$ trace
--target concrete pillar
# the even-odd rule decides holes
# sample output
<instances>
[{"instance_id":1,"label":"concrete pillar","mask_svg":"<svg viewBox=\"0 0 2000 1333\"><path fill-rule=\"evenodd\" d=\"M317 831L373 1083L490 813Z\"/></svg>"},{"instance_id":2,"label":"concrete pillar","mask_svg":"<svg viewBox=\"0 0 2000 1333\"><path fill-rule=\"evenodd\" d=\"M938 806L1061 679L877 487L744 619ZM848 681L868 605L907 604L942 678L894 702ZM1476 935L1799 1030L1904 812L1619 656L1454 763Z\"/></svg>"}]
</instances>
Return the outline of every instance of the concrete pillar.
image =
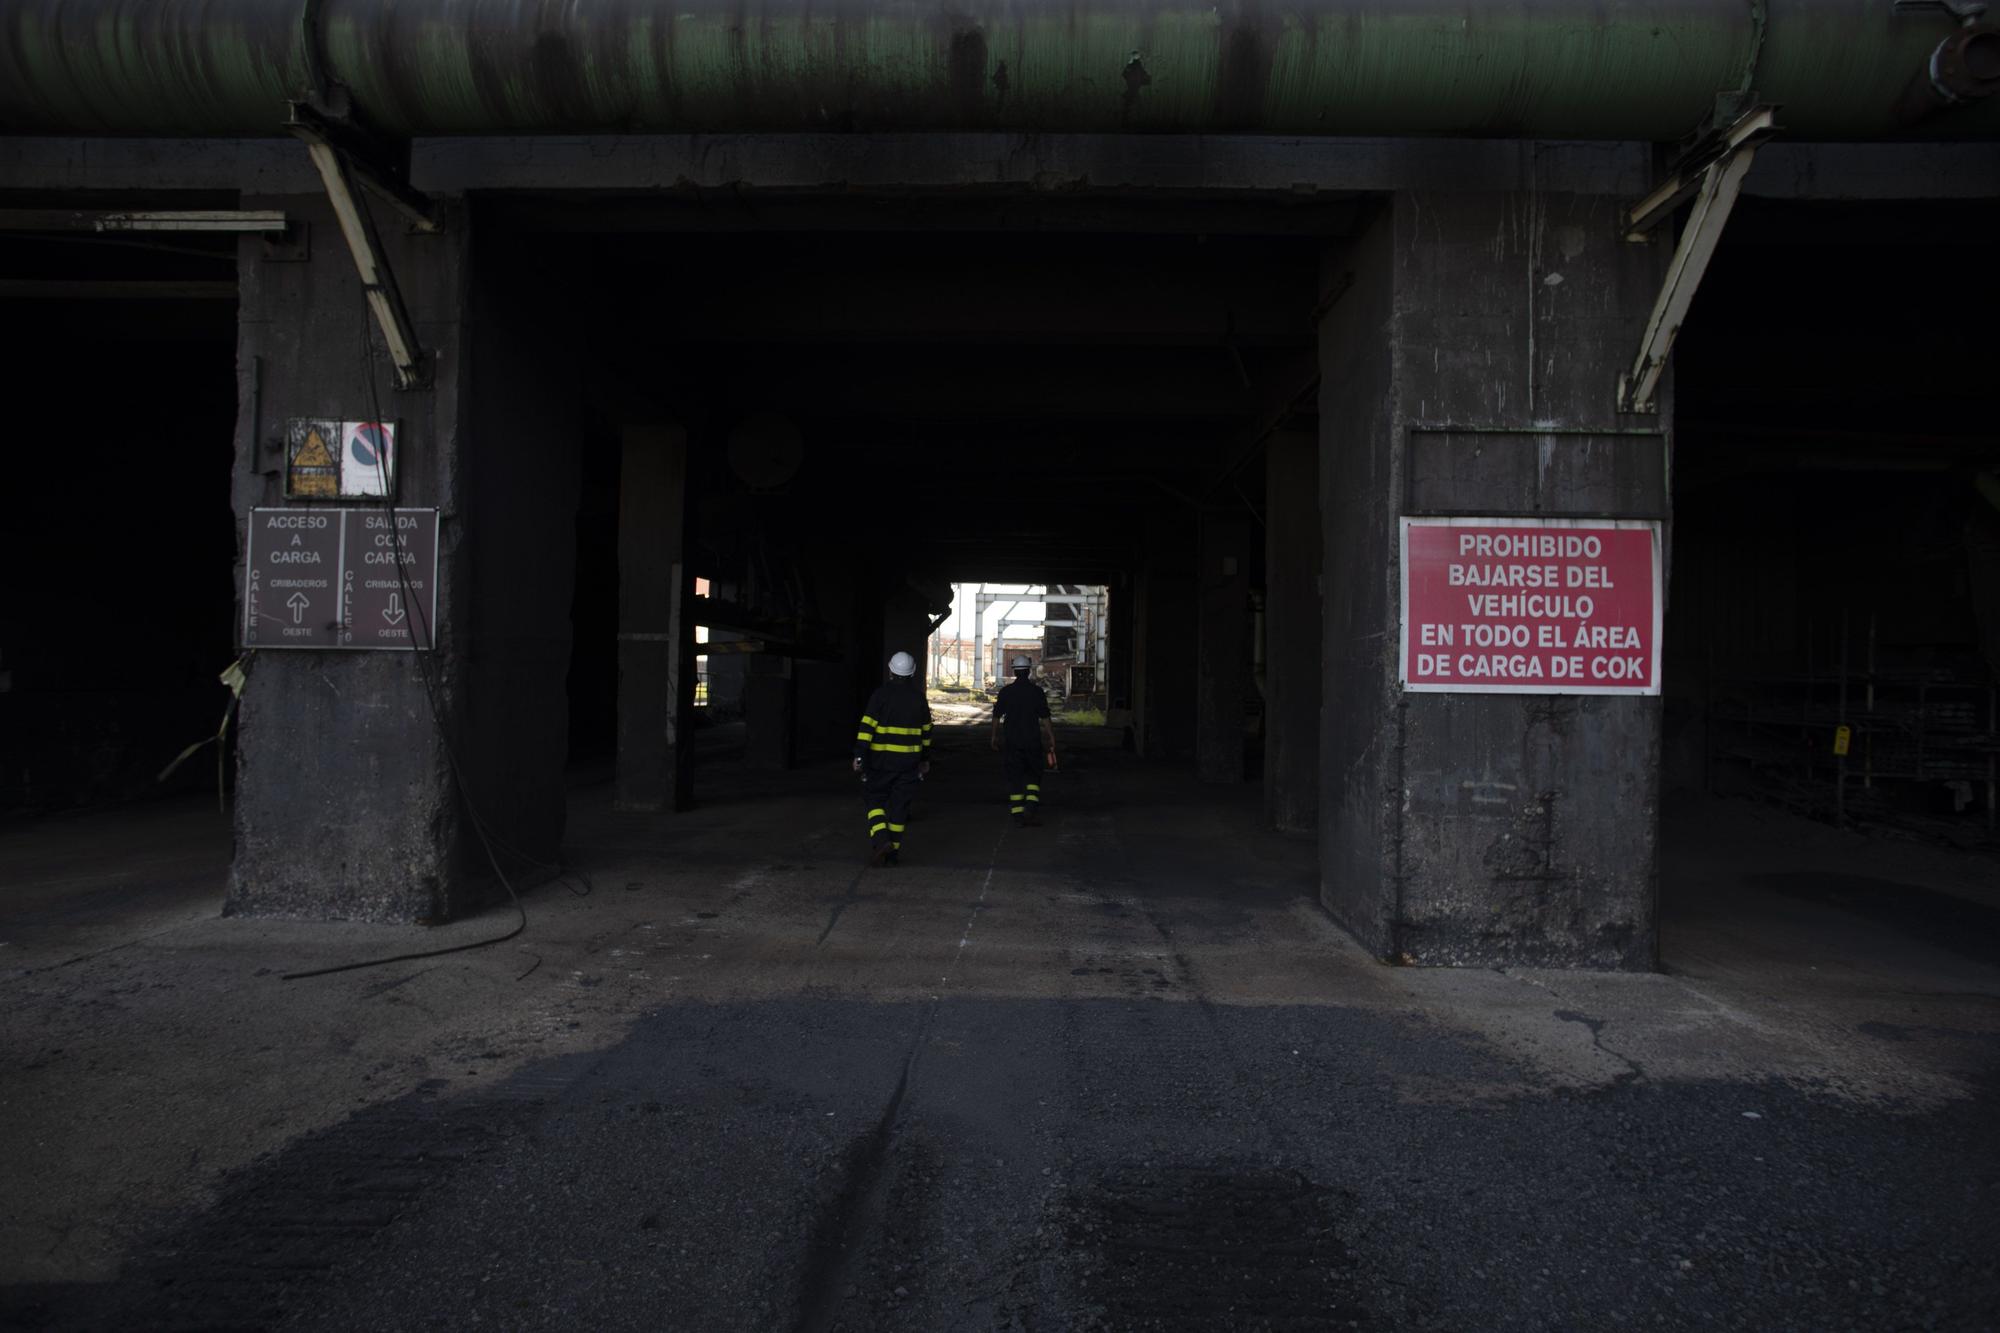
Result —
<instances>
[{"instance_id":1,"label":"concrete pillar","mask_svg":"<svg viewBox=\"0 0 2000 1333\"><path fill-rule=\"evenodd\" d=\"M1667 253L1621 240L1618 198L1559 193L1538 177L1540 154L1530 154L1519 193L1400 193L1388 198L1358 239L1326 258L1320 290L1337 294L1321 321L1321 491L1325 569L1320 841L1323 903L1375 953L1426 964L1647 968L1654 962L1660 719L1658 698L1403 693L1398 682L1399 514L1662 515L1671 402L1657 416L1621 417L1615 410L1615 377L1636 347Z\"/></svg>"},{"instance_id":2,"label":"concrete pillar","mask_svg":"<svg viewBox=\"0 0 2000 1333\"><path fill-rule=\"evenodd\" d=\"M1133 611L1136 598L1136 583L1130 576L1124 576L1107 589L1109 603L1106 614L1104 671L1106 675L1107 707L1116 710L1130 710L1132 706L1132 683L1135 642Z\"/></svg>"},{"instance_id":3,"label":"concrete pillar","mask_svg":"<svg viewBox=\"0 0 2000 1333\"><path fill-rule=\"evenodd\" d=\"M913 587L902 587L885 600L882 610L882 633L878 657L884 671L889 658L897 652L908 652L916 661L918 682L927 684L930 664L928 651L929 619L925 597Z\"/></svg>"},{"instance_id":4,"label":"concrete pillar","mask_svg":"<svg viewBox=\"0 0 2000 1333\"><path fill-rule=\"evenodd\" d=\"M748 636L734 630L709 628L706 646L697 644L697 655L705 658L706 696L704 711L711 723L741 719L745 713L745 696L751 655L727 650L717 646L740 642ZM742 600L740 586L733 581L717 580L710 584L710 596L718 600L736 603Z\"/></svg>"},{"instance_id":5,"label":"concrete pillar","mask_svg":"<svg viewBox=\"0 0 2000 1333\"><path fill-rule=\"evenodd\" d=\"M874 576L850 547L828 544L800 557L811 573L812 603L809 614L838 630L845 655L838 661L802 660L794 661L795 753L800 762L851 754L861 705L885 673L879 648L882 631Z\"/></svg>"},{"instance_id":6,"label":"concrete pillar","mask_svg":"<svg viewBox=\"0 0 2000 1333\"><path fill-rule=\"evenodd\" d=\"M461 212L440 235L382 227L382 243L434 372L430 387L399 393L382 353L365 362L357 353L374 329L337 226L321 196L245 198L244 207L278 209L307 223L317 241L306 260L273 262L253 240L239 250L239 359L256 388L239 413L233 499L241 532L252 508L363 507L371 501L287 501L283 439L289 417L397 421L397 504L440 511L433 651L259 650L250 669L239 721L236 846L225 910L233 914L390 921L440 921L466 912L497 891L468 809L492 831L510 874L533 877L532 862L554 862L563 830L570 612L580 451L578 360L561 335L561 266L527 254L503 233L479 233Z\"/></svg>"},{"instance_id":7,"label":"concrete pillar","mask_svg":"<svg viewBox=\"0 0 2000 1333\"><path fill-rule=\"evenodd\" d=\"M686 808L691 798L690 784L694 673L693 625L688 613L694 580L686 559L688 527L687 432L678 426L631 426L623 431L619 521L620 604L619 617L619 696L615 804L620 810L650 812Z\"/></svg>"},{"instance_id":8,"label":"concrete pillar","mask_svg":"<svg viewBox=\"0 0 2000 1333\"><path fill-rule=\"evenodd\" d=\"M1239 783L1245 780L1245 701L1250 686L1249 599L1249 549L1252 536L1249 515L1237 510L1209 510L1201 515L1199 561L1196 578L1198 601L1197 639L1196 744L1197 773L1204 782Z\"/></svg>"},{"instance_id":9,"label":"concrete pillar","mask_svg":"<svg viewBox=\"0 0 2000 1333\"><path fill-rule=\"evenodd\" d=\"M970 655L970 665L972 673L971 685L974 690L983 690L985 686L985 655L984 646L985 607L983 601L986 586L981 582L973 595L973 634Z\"/></svg>"},{"instance_id":10,"label":"concrete pillar","mask_svg":"<svg viewBox=\"0 0 2000 1333\"><path fill-rule=\"evenodd\" d=\"M793 659L767 654L757 654L746 657L747 673L744 683L744 705L746 724L746 762L753 768L783 770L793 768L796 756L797 675Z\"/></svg>"},{"instance_id":11,"label":"concrete pillar","mask_svg":"<svg viewBox=\"0 0 2000 1333\"><path fill-rule=\"evenodd\" d=\"M1151 759L1177 760L1192 757L1195 747L1195 719L1197 602L1193 554L1197 536L1192 518L1184 510L1158 516L1148 532L1149 562L1137 577L1133 616L1134 657L1132 679L1135 743L1138 754Z\"/></svg>"},{"instance_id":12,"label":"concrete pillar","mask_svg":"<svg viewBox=\"0 0 2000 1333\"><path fill-rule=\"evenodd\" d=\"M1322 537L1318 493L1318 438L1310 433L1281 432L1266 443L1265 614L1265 730L1263 794L1266 817L1273 827L1290 832L1317 829L1320 707Z\"/></svg>"}]
</instances>

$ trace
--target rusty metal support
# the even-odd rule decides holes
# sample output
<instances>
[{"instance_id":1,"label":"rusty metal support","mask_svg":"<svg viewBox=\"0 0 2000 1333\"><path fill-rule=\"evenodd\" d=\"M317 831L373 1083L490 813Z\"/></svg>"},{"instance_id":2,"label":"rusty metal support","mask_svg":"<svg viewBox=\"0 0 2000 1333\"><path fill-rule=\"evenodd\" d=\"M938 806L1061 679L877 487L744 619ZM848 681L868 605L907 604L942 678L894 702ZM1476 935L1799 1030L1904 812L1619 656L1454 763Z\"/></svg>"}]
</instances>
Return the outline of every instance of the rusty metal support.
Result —
<instances>
[{"instance_id":1,"label":"rusty metal support","mask_svg":"<svg viewBox=\"0 0 2000 1333\"><path fill-rule=\"evenodd\" d=\"M346 156L325 141L301 135L321 179L357 269L363 291L390 353L398 389L415 389L429 386L429 368L390 268L382 254L379 236L368 208L356 192Z\"/></svg>"},{"instance_id":2,"label":"rusty metal support","mask_svg":"<svg viewBox=\"0 0 2000 1333\"><path fill-rule=\"evenodd\" d=\"M1657 391L1674 343L1759 147L1776 129L1774 108L1759 107L1735 122L1721 138L1720 149L1697 174L1676 174L1627 213L1627 238L1643 242L1691 192L1696 200L1647 323L1632 368L1617 378L1617 409L1625 413L1657 412Z\"/></svg>"},{"instance_id":3,"label":"rusty metal support","mask_svg":"<svg viewBox=\"0 0 2000 1333\"><path fill-rule=\"evenodd\" d=\"M1663 183L1627 210L1625 223L1627 241L1644 242L1703 186L1713 165L1741 148L1756 148L1778 131L1775 106L1755 106L1711 140L1692 149Z\"/></svg>"},{"instance_id":4,"label":"rusty metal support","mask_svg":"<svg viewBox=\"0 0 2000 1333\"><path fill-rule=\"evenodd\" d=\"M342 157L352 179L391 207L416 230L435 234L442 226L440 210L436 202L404 183L395 172L378 160L383 154L357 129L324 116L307 104L292 102L285 128L302 141L331 149Z\"/></svg>"}]
</instances>

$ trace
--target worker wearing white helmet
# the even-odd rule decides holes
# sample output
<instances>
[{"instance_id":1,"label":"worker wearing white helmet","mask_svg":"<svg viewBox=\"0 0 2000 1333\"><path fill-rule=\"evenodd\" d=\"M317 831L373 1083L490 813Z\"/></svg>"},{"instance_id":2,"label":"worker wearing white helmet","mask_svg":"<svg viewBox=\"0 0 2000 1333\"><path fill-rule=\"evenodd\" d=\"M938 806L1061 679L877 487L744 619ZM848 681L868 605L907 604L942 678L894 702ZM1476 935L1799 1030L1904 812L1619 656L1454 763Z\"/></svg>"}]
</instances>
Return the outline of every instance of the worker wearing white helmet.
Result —
<instances>
[{"instance_id":1,"label":"worker wearing white helmet","mask_svg":"<svg viewBox=\"0 0 2000 1333\"><path fill-rule=\"evenodd\" d=\"M1014 681L1002 689L995 700L991 747L1003 754L1003 770L1008 784L1010 815L1017 826L1040 825L1041 779L1045 755L1053 767L1055 747L1050 711L1044 691L1030 679L1031 663L1026 656L1016 656L1012 661Z\"/></svg>"},{"instance_id":2,"label":"worker wearing white helmet","mask_svg":"<svg viewBox=\"0 0 2000 1333\"><path fill-rule=\"evenodd\" d=\"M917 784L928 771L933 726L927 699L914 677L916 662L910 653L897 651L889 660L889 678L870 695L857 732L852 769L862 777L866 794L871 865L896 866Z\"/></svg>"}]
</instances>

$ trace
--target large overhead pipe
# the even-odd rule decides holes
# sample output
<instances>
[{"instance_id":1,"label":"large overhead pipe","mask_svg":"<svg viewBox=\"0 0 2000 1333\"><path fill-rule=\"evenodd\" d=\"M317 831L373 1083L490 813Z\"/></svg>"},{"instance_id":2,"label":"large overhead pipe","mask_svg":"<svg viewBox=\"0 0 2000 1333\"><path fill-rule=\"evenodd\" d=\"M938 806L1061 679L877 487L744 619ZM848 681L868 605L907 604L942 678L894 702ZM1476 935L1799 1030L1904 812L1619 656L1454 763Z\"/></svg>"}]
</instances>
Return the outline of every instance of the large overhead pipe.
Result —
<instances>
[{"instance_id":1,"label":"large overhead pipe","mask_svg":"<svg viewBox=\"0 0 2000 1333\"><path fill-rule=\"evenodd\" d=\"M1788 133L1820 139L1909 133L1911 84L1943 91L1916 132L1929 136L2000 136L2000 100L1984 99L1992 42L1975 0L1914 6L1882 0L1011 0L80 0L6 0L0 7L0 130L17 133L275 134L292 99L342 111L388 134L890 130L1111 131L1679 139L1712 120L1719 94L1779 104Z\"/></svg>"}]
</instances>

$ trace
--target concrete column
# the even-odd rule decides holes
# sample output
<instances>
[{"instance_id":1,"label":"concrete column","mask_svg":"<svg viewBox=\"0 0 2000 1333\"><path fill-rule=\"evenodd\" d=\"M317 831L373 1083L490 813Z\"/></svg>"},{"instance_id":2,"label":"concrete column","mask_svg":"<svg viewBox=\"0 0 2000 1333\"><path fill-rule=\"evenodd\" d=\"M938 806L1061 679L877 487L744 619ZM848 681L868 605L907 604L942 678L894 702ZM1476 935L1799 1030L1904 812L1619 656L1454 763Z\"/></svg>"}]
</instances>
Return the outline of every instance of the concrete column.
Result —
<instances>
[{"instance_id":1,"label":"concrete column","mask_svg":"<svg viewBox=\"0 0 2000 1333\"><path fill-rule=\"evenodd\" d=\"M489 232L475 236L466 363L462 370L470 429L458 446L468 513L460 554L469 580L465 732L460 748L466 789L493 837L549 868L557 860L567 808L568 703L577 520L585 423L581 356L563 325L573 308L573 286L560 258L550 256L542 239ZM492 873L483 847L467 841L457 851L467 880L486 882ZM502 862L509 876L534 875L518 858Z\"/></svg>"},{"instance_id":2,"label":"concrete column","mask_svg":"<svg viewBox=\"0 0 2000 1333\"><path fill-rule=\"evenodd\" d=\"M1196 581L1198 593L1196 723L1197 772L1205 783L1239 783L1245 780L1245 700L1250 687L1249 600L1249 550L1252 533L1248 515L1236 510L1211 510L1201 515L1199 562Z\"/></svg>"},{"instance_id":3,"label":"concrete column","mask_svg":"<svg viewBox=\"0 0 2000 1333\"><path fill-rule=\"evenodd\" d=\"M1130 710L1132 706L1132 683L1135 640L1133 611L1136 598L1136 583L1130 576L1121 578L1107 589L1109 603L1106 615L1104 668L1106 675L1107 705L1109 709Z\"/></svg>"},{"instance_id":4,"label":"concrete column","mask_svg":"<svg viewBox=\"0 0 2000 1333\"><path fill-rule=\"evenodd\" d=\"M1309 433L1286 432L1275 435L1266 445L1265 724L1263 795L1267 821L1280 830L1301 831L1317 829L1320 707L1322 537L1318 493L1318 439Z\"/></svg>"},{"instance_id":5,"label":"concrete column","mask_svg":"<svg viewBox=\"0 0 2000 1333\"><path fill-rule=\"evenodd\" d=\"M924 596L911 587L897 589L885 602L882 609L882 633L878 658L885 672L887 660L897 652L907 652L916 660L918 683L927 685L930 665L928 652L929 618Z\"/></svg>"},{"instance_id":6,"label":"concrete column","mask_svg":"<svg viewBox=\"0 0 2000 1333\"><path fill-rule=\"evenodd\" d=\"M440 921L470 910L498 891L468 811L478 812L513 875L533 877L532 862L554 862L563 831L570 609L579 464L578 363L553 314L565 275L545 258L533 263L504 233L477 233L461 212L441 235L382 227L382 243L435 376L429 388L397 392L386 357L356 354L373 331L350 258L321 196L246 198L244 207L279 209L308 223L317 239L308 260L273 262L253 240L239 250L239 359L258 385L239 415L233 499L240 525L256 507L315 507L285 497L284 424L293 417L397 421L397 504L441 513L433 651L258 651L240 711L235 853L225 911L236 914L389 921Z\"/></svg>"},{"instance_id":7,"label":"concrete column","mask_svg":"<svg viewBox=\"0 0 2000 1333\"><path fill-rule=\"evenodd\" d=\"M1617 198L1558 193L1536 178L1538 154L1526 154L1519 193L1400 193L1389 198L1360 237L1327 259L1320 288L1335 297L1321 324L1321 494L1326 566L1320 815L1323 902L1374 952L1424 964L1647 968L1654 962L1660 719L1658 698L1402 693L1398 679L1398 516L1405 513L1661 516L1671 403L1658 416L1622 417L1615 411L1614 378L1635 347L1667 256L1664 249L1621 240Z\"/></svg>"},{"instance_id":8,"label":"concrete column","mask_svg":"<svg viewBox=\"0 0 2000 1333\"><path fill-rule=\"evenodd\" d=\"M984 618L984 604L979 600L985 596L985 585L980 583L973 596L973 634L970 661L972 674L971 687L976 690L983 690L985 685Z\"/></svg>"},{"instance_id":9,"label":"concrete column","mask_svg":"<svg viewBox=\"0 0 2000 1333\"><path fill-rule=\"evenodd\" d=\"M694 672L693 625L688 613L694 579L686 561L688 517L687 433L678 426L633 426L623 431L619 523L620 603L619 656L619 706L615 804L620 810L648 812L685 808L689 801Z\"/></svg>"},{"instance_id":10,"label":"concrete column","mask_svg":"<svg viewBox=\"0 0 2000 1333\"><path fill-rule=\"evenodd\" d=\"M1132 683L1136 752L1147 758L1173 760L1191 758L1195 749L1195 726L1197 598L1192 554L1198 535L1186 510L1158 516L1148 535L1149 563L1137 578L1133 617L1134 657Z\"/></svg>"},{"instance_id":11,"label":"concrete column","mask_svg":"<svg viewBox=\"0 0 2000 1333\"><path fill-rule=\"evenodd\" d=\"M884 674L883 659L878 652L881 634L878 597L871 596L876 585L872 574L850 548L828 544L801 557L810 570L813 601L809 614L839 630L845 656L839 661L796 660L794 664L795 736L796 757L803 761L850 755L862 704Z\"/></svg>"},{"instance_id":12,"label":"concrete column","mask_svg":"<svg viewBox=\"0 0 2000 1333\"><path fill-rule=\"evenodd\" d=\"M794 767L796 754L797 675L793 659L766 654L748 656L744 695L746 726L746 762L753 768L785 770Z\"/></svg>"},{"instance_id":13,"label":"concrete column","mask_svg":"<svg viewBox=\"0 0 2000 1333\"><path fill-rule=\"evenodd\" d=\"M738 720L745 715L745 696L751 655L719 649L718 646L738 642L749 636L733 630L709 628L706 647L697 643L697 656L706 656L706 701L704 710L711 723ZM741 588L735 582L718 580L711 583L710 595L718 600L741 602Z\"/></svg>"}]
</instances>

